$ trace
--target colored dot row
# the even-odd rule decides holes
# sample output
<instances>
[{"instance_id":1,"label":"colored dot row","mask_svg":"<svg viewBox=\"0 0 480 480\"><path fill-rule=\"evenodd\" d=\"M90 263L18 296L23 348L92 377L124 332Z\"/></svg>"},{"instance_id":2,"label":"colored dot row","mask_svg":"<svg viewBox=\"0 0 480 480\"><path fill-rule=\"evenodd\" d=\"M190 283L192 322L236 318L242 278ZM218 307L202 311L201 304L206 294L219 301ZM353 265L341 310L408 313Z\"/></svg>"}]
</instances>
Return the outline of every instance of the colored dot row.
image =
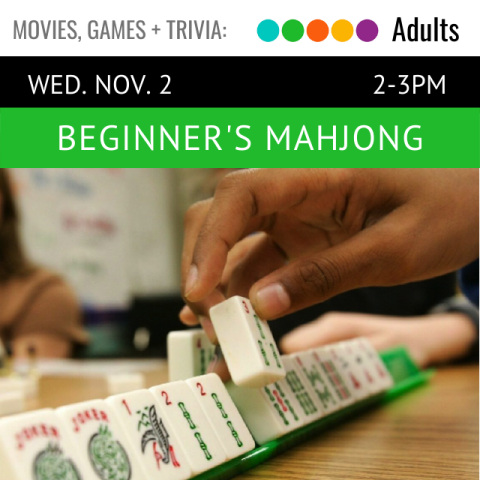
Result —
<instances>
[{"instance_id":1,"label":"colored dot row","mask_svg":"<svg viewBox=\"0 0 480 480\"><path fill-rule=\"evenodd\" d=\"M320 42L326 39L330 33L334 39L340 42L345 42L351 39L354 33L354 27L349 21L344 19L338 20L332 25L330 32L329 27L323 20L317 19L312 21L307 26L306 33L309 39L315 42ZM305 35L305 29L302 23L294 18L285 22L282 27L282 35L288 42L297 42ZM357 37L364 42L371 42L378 36L378 26L373 20L365 19L358 23L355 30ZM279 25L274 21L270 19L261 21L257 28L257 33L260 39L266 42L272 42L278 38L280 31Z\"/></svg>"}]
</instances>

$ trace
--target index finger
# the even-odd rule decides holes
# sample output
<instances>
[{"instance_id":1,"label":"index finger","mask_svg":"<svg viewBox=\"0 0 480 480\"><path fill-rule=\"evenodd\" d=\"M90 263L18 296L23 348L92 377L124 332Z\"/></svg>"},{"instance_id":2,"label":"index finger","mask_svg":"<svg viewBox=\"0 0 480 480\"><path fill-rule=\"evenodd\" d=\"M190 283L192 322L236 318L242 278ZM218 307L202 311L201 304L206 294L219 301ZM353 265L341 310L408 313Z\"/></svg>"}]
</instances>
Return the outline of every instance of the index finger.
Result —
<instances>
[{"instance_id":1,"label":"index finger","mask_svg":"<svg viewBox=\"0 0 480 480\"><path fill-rule=\"evenodd\" d=\"M208 296L220 282L226 263L228 253L236 243L250 233L262 230L268 230L272 225L275 213L301 203L307 194L308 169L249 169L228 174L219 184L214 197L201 213L201 218L192 220L192 226L187 225L185 233L188 243L184 252L184 261L191 264L184 267L185 282L183 289L185 298L190 302L197 302Z\"/></svg>"}]
</instances>

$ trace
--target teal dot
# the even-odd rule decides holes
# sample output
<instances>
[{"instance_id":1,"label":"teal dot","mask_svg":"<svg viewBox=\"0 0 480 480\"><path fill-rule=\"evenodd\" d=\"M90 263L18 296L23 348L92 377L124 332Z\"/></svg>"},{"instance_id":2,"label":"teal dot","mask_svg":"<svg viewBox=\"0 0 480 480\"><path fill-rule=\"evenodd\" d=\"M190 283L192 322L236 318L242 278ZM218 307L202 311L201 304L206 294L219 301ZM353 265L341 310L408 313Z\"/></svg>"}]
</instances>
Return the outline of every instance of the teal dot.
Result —
<instances>
[{"instance_id":1,"label":"teal dot","mask_svg":"<svg viewBox=\"0 0 480 480\"><path fill-rule=\"evenodd\" d=\"M259 38L265 42L272 42L278 37L279 33L279 26L275 21L268 19L261 21L257 28L257 33Z\"/></svg>"},{"instance_id":2,"label":"teal dot","mask_svg":"<svg viewBox=\"0 0 480 480\"><path fill-rule=\"evenodd\" d=\"M291 19L284 23L282 29L282 33L284 37L287 41L294 42L298 41L303 37L304 33L304 28L301 22L295 19Z\"/></svg>"}]
</instances>

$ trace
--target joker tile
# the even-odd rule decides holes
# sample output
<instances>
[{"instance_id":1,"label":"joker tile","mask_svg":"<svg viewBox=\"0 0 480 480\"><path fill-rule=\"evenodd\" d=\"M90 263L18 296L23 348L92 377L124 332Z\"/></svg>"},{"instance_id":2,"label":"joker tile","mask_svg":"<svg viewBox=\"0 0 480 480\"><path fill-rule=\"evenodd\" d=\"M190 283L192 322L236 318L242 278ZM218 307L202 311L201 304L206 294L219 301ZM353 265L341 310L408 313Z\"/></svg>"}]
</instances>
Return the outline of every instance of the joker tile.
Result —
<instances>
[{"instance_id":1,"label":"joker tile","mask_svg":"<svg viewBox=\"0 0 480 480\"><path fill-rule=\"evenodd\" d=\"M71 441L63 424L51 409L45 409L37 411L7 417L0 420L0 480L38 480L60 478L67 480L90 480L87 474L88 470L79 457L77 450Z\"/></svg>"},{"instance_id":2,"label":"joker tile","mask_svg":"<svg viewBox=\"0 0 480 480\"><path fill-rule=\"evenodd\" d=\"M57 416L63 424L71 441L75 447L76 456L87 467L86 480L146 480L136 458L129 449L129 443L117 419L109 405L103 400L94 400L57 408L55 412Z\"/></svg>"}]
</instances>

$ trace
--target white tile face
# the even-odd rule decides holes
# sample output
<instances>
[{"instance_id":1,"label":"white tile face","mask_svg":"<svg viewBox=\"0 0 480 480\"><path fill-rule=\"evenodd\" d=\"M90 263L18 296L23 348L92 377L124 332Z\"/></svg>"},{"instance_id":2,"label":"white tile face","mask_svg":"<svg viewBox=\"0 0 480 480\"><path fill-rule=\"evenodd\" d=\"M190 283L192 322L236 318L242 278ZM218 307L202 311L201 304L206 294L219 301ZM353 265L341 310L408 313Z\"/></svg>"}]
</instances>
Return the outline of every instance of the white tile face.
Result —
<instances>
[{"instance_id":1,"label":"white tile face","mask_svg":"<svg viewBox=\"0 0 480 480\"><path fill-rule=\"evenodd\" d=\"M111 407L119 422L129 443L129 452L136 456L146 479L153 480L184 480L190 478L191 472L187 459L179 441L174 432L167 417L163 416L160 412L157 401L149 390L139 390L132 392L113 396L106 399L106 403Z\"/></svg>"},{"instance_id":2,"label":"white tile face","mask_svg":"<svg viewBox=\"0 0 480 480\"><path fill-rule=\"evenodd\" d=\"M209 363L213 359L215 346L209 340L203 329L194 329L196 330L174 331L169 333L167 339L169 378L170 382L181 380L186 380L190 378L206 374Z\"/></svg>"},{"instance_id":3,"label":"white tile face","mask_svg":"<svg viewBox=\"0 0 480 480\"><path fill-rule=\"evenodd\" d=\"M295 427L285 412L276 400L271 385L259 389L255 389L237 386L233 382L229 382L226 387L234 402L257 443L262 445L276 438L283 436Z\"/></svg>"},{"instance_id":4,"label":"white tile face","mask_svg":"<svg viewBox=\"0 0 480 480\"><path fill-rule=\"evenodd\" d=\"M322 416L322 411L320 406L316 404L313 398L313 393L306 384L307 382L300 377L292 361L288 357L282 356L287 374L286 378L259 389L240 387L229 381L226 387L257 443L261 445L286 434Z\"/></svg>"},{"instance_id":5,"label":"white tile face","mask_svg":"<svg viewBox=\"0 0 480 480\"><path fill-rule=\"evenodd\" d=\"M249 300L243 297L235 296L217 305L210 310L210 317L234 383L240 386L254 388L261 388L285 377L285 371L282 365L280 355L267 322L258 318Z\"/></svg>"},{"instance_id":6,"label":"white tile face","mask_svg":"<svg viewBox=\"0 0 480 480\"><path fill-rule=\"evenodd\" d=\"M193 392L197 400L200 404L206 416L214 429L229 460L249 451L255 447L255 443L244 421L227 391L223 383L216 374L209 374L187 380L187 384Z\"/></svg>"},{"instance_id":7,"label":"white tile face","mask_svg":"<svg viewBox=\"0 0 480 480\"><path fill-rule=\"evenodd\" d=\"M291 403L295 410L304 421L305 424L317 420L323 416L323 411L314 399L314 393L307 383L303 375L300 375L293 359L286 356L282 356L282 360L286 373L286 378L280 382L285 385L285 389L289 394L291 399Z\"/></svg>"},{"instance_id":8,"label":"white tile face","mask_svg":"<svg viewBox=\"0 0 480 480\"><path fill-rule=\"evenodd\" d=\"M88 469L86 480L146 480L136 459L129 450L128 441L110 407L102 400L94 400L58 408L55 412L58 417L63 423L75 448L76 455Z\"/></svg>"},{"instance_id":9,"label":"white tile face","mask_svg":"<svg viewBox=\"0 0 480 480\"><path fill-rule=\"evenodd\" d=\"M13 391L17 392L20 391L25 392L25 395L27 395L27 388L29 378L24 379L23 377L0 377L0 394Z\"/></svg>"},{"instance_id":10,"label":"white tile face","mask_svg":"<svg viewBox=\"0 0 480 480\"><path fill-rule=\"evenodd\" d=\"M393 387L394 382L392 378L383 361L377 352L368 339L362 337L356 340L359 347L372 367L372 370L370 370L374 376L376 380L381 386L381 390L387 390Z\"/></svg>"},{"instance_id":11,"label":"white tile face","mask_svg":"<svg viewBox=\"0 0 480 480\"><path fill-rule=\"evenodd\" d=\"M15 390L4 392L0 391L0 416L10 415L21 412L25 410L25 389L21 390Z\"/></svg>"},{"instance_id":12,"label":"white tile face","mask_svg":"<svg viewBox=\"0 0 480 480\"><path fill-rule=\"evenodd\" d=\"M336 344L326 347L332 356L333 360L337 366L343 373L344 380L345 380L350 391L358 401L370 396L370 392L363 378L356 367L342 344Z\"/></svg>"},{"instance_id":13,"label":"white tile face","mask_svg":"<svg viewBox=\"0 0 480 480\"><path fill-rule=\"evenodd\" d=\"M355 400L355 398L350 390L344 377L344 374L341 369L337 366L332 357L332 354L324 347L313 349L312 354L324 375L332 388L333 392L343 408L352 404Z\"/></svg>"},{"instance_id":14,"label":"white tile face","mask_svg":"<svg viewBox=\"0 0 480 480\"><path fill-rule=\"evenodd\" d=\"M322 409L324 414L329 414L342 407L326 377L321 370L311 352L301 352L299 353L291 354L289 357L295 362L298 369L299 375L302 378L303 382L308 384L314 393L313 397L317 407L318 408Z\"/></svg>"},{"instance_id":15,"label":"white tile face","mask_svg":"<svg viewBox=\"0 0 480 480\"><path fill-rule=\"evenodd\" d=\"M89 480L85 469L77 455L76 450L70 441L64 427L51 409L40 410L40 411L17 415L0 420L0 480L33 480L54 479L77 480Z\"/></svg>"},{"instance_id":16,"label":"white tile face","mask_svg":"<svg viewBox=\"0 0 480 480\"><path fill-rule=\"evenodd\" d=\"M301 409L296 403L296 398L290 391L289 385L285 378L263 388L264 393L267 395L270 401L279 412L284 424L286 419L288 423L287 430L288 432L301 427L306 423L305 419L302 414Z\"/></svg>"},{"instance_id":17,"label":"white tile face","mask_svg":"<svg viewBox=\"0 0 480 480\"><path fill-rule=\"evenodd\" d=\"M151 388L150 390L157 400L161 415L169 419L172 429L180 440L193 474L197 474L210 469L226 461L226 456L218 438L193 393L184 381L178 381Z\"/></svg>"},{"instance_id":18,"label":"white tile face","mask_svg":"<svg viewBox=\"0 0 480 480\"><path fill-rule=\"evenodd\" d=\"M373 395L382 391L382 387L377 380L374 373L374 369L366 354L362 350L359 344L355 340L342 343L345 349L345 350L350 357L350 360L355 367L358 374L372 395Z\"/></svg>"}]
</instances>

